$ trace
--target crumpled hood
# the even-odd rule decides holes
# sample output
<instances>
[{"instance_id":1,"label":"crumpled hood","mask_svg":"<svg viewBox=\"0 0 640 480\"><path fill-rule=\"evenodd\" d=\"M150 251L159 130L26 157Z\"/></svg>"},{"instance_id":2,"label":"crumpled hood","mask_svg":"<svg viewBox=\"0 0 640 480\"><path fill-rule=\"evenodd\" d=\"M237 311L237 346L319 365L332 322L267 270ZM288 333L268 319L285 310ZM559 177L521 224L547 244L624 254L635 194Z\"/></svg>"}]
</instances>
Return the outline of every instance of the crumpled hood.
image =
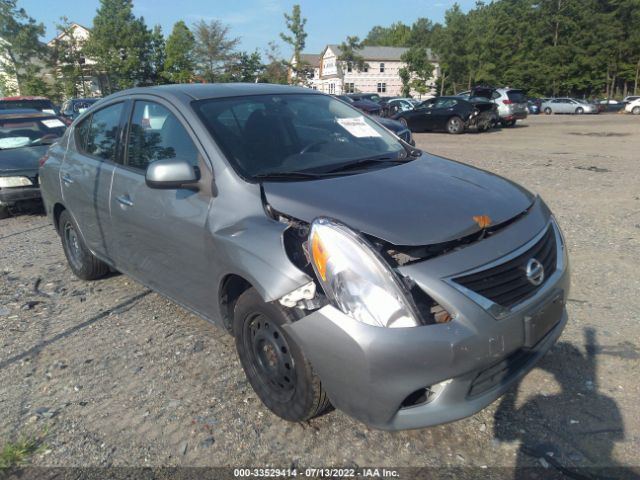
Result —
<instances>
[{"instance_id":1,"label":"crumpled hood","mask_svg":"<svg viewBox=\"0 0 640 480\"><path fill-rule=\"evenodd\" d=\"M11 149L0 150L0 175L5 175L13 173L30 176L35 176L38 172L40 159L47 151L50 145L40 145L38 146L17 148Z\"/></svg>"},{"instance_id":2,"label":"crumpled hood","mask_svg":"<svg viewBox=\"0 0 640 480\"><path fill-rule=\"evenodd\" d=\"M308 222L322 216L336 219L357 230L396 245L410 246L435 244L457 239L481 230L472 217L482 215L489 216L493 225L507 221L527 209L534 202L534 196L523 188L503 178L481 170L425 153L418 159L408 163L358 174L307 181L283 182L265 182L263 186L267 202L277 211Z\"/></svg>"}]
</instances>

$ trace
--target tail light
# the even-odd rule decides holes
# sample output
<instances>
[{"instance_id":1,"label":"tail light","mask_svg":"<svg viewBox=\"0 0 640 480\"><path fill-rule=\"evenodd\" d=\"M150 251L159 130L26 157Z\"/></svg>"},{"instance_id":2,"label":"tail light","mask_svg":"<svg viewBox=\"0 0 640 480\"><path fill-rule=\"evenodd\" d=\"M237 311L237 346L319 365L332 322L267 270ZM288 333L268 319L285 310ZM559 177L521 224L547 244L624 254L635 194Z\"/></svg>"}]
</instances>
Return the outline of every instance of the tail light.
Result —
<instances>
[{"instance_id":1,"label":"tail light","mask_svg":"<svg viewBox=\"0 0 640 480\"><path fill-rule=\"evenodd\" d=\"M509 99L505 100L503 100L503 103L506 105L510 105L514 103Z\"/></svg>"},{"instance_id":2,"label":"tail light","mask_svg":"<svg viewBox=\"0 0 640 480\"><path fill-rule=\"evenodd\" d=\"M38 164L39 162L39 168L42 168L48 159L50 155L46 154L40 158Z\"/></svg>"}]
</instances>

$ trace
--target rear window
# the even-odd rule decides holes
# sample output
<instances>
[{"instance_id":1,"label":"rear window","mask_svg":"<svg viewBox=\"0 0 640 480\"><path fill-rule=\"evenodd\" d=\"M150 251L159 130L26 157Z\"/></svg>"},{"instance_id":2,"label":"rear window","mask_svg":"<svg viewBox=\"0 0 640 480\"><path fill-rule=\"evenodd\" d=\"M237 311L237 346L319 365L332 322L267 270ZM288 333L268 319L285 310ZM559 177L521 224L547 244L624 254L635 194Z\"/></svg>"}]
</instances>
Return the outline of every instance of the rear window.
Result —
<instances>
[{"instance_id":1,"label":"rear window","mask_svg":"<svg viewBox=\"0 0 640 480\"><path fill-rule=\"evenodd\" d=\"M0 110L15 109L34 109L42 111L53 114L55 113L55 108L53 104L50 100L15 100L13 101L0 101Z\"/></svg>"},{"instance_id":2,"label":"rear window","mask_svg":"<svg viewBox=\"0 0 640 480\"><path fill-rule=\"evenodd\" d=\"M519 90L511 90L507 92L507 94L508 98L514 103L526 103L527 101L527 97L525 93L523 91Z\"/></svg>"}]
</instances>

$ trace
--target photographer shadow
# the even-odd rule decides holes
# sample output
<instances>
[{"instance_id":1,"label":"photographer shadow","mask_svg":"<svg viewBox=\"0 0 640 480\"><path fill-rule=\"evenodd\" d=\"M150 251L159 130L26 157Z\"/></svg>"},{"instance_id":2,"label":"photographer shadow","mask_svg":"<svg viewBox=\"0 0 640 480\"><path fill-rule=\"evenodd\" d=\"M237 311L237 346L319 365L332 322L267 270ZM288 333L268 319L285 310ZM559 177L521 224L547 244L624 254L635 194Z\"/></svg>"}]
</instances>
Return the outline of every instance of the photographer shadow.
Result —
<instances>
[{"instance_id":1,"label":"photographer shadow","mask_svg":"<svg viewBox=\"0 0 640 480\"><path fill-rule=\"evenodd\" d=\"M516 407L517 388L511 389L503 398L495 414L495 439L502 441L520 441L514 479L538 479L559 478L584 479L640 479L640 473L617 464L612 454L616 442L624 439L624 423L619 409L614 399L598 391L596 352L598 348L595 330L588 328L585 332L585 355L573 345L565 342L559 343L537 366L554 376L560 387L560 393L548 394L538 394L528 399L521 407Z\"/></svg>"}]
</instances>

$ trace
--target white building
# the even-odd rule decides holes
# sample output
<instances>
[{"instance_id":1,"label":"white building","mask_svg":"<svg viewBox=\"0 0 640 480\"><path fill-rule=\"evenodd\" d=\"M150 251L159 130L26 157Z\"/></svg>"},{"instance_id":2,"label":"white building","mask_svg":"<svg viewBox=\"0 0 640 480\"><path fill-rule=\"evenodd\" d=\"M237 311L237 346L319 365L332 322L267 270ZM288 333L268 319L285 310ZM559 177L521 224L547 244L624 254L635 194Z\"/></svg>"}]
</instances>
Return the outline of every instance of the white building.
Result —
<instances>
[{"instance_id":1,"label":"white building","mask_svg":"<svg viewBox=\"0 0 640 480\"><path fill-rule=\"evenodd\" d=\"M382 96L401 96L402 82L399 72L406 64L401 61L401 56L409 49L397 47L366 46L356 52L363 58L367 67L359 72L355 68L349 69L345 62L338 60L341 53L340 46L332 44L326 46L321 55L311 54L301 54L301 60L313 66L313 75L309 74L306 80L301 83L309 87L329 94L364 93L378 93ZM435 82L439 75L439 66L436 58L428 51L430 61L434 66L433 76L431 80L432 91L424 96L433 96L435 92ZM418 93L411 91L413 96L419 97Z\"/></svg>"},{"instance_id":2,"label":"white building","mask_svg":"<svg viewBox=\"0 0 640 480\"><path fill-rule=\"evenodd\" d=\"M81 66L81 75L78 79L76 86L77 96L96 97L101 97L100 81L95 72L95 66L96 62L90 58L85 57L82 51L91 34L90 29L77 23L72 23L67 32L61 32L53 39L46 44L49 48L54 49L60 44L65 44L74 46L77 50L74 55ZM62 78L62 74L59 70L56 74L58 78Z\"/></svg>"}]
</instances>

